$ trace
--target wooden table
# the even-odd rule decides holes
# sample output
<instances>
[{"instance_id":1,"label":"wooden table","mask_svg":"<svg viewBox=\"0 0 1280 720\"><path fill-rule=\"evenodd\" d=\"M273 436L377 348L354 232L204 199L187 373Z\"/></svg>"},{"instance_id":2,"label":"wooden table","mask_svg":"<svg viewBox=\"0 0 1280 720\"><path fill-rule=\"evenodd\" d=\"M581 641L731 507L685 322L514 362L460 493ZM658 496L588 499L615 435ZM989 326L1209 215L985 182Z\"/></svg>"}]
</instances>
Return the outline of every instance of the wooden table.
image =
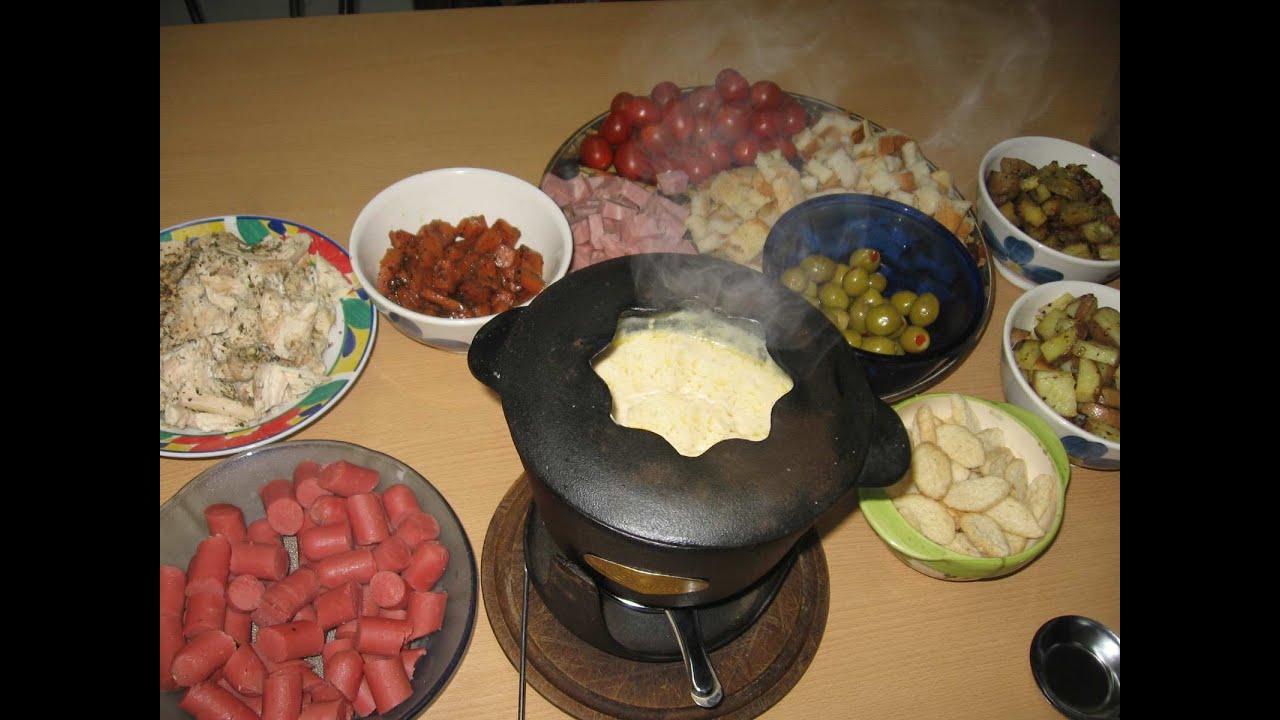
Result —
<instances>
[{"instance_id":1,"label":"wooden table","mask_svg":"<svg viewBox=\"0 0 1280 720\"><path fill-rule=\"evenodd\" d=\"M160 29L160 228L199 217L232 213L273 215L305 223L344 243L358 211L375 193L400 178L431 168L468 165L499 169L536 183L549 156L576 127L602 110L619 89L640 93L667 78L682 86L709 83L722 67L735 66L750 79L772 78L788 90L821 98L917 137L930 159L953 172L964 196L975 197L977 165L986 148L1009 136L1043 134L1085 142L1120 60L1119 2L1093 1L1017 3L973 0L862 0L855 3L746 1L601 3L339 16L164 28ZM1024 571L994 582L946 583L920 575L894 559L856 511L822 537L831 575L831 608L820 650L798 685L765 715L770 718L1058 718L1037 689L1028 666L1028 644L1041 622L1061 614L1083 614L1120 629L1120 473L1074 470L1063 529L1053 548ZM419 346L384 322L365 374L338 406L295 438L340 438L390 453L422 472L449 498L479 554L493 510L522 470L496 398L467 371L465 357ZM515 714L517 672L503 655L482 612L462 668L427 714L433 717L508 718ZM936 388L1000 400L998 327L1019 290L998 277L996 310L980 345L962 367ZM160 502L216 461L160 459ZM528 718L565 716L536 693L529 693Z\"/></svg>"}]
</instances>

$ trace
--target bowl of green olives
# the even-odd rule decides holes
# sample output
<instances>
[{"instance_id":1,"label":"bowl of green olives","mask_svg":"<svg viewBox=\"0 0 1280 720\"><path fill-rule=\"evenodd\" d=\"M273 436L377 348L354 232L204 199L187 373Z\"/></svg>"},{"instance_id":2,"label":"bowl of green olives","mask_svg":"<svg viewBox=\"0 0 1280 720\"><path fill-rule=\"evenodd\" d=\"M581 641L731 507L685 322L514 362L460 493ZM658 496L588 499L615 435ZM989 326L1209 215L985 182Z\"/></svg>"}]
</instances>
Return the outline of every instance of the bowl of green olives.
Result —
<instances>
[{"instance_id":1,"label":"bowl of green olives","mask_svg":"<svg viewBox=\"0 0 1280 720\"><path fill-rule=\"evenodd\" d=\"M848 193L819 196L796 205L774 224L763 249L763 272L803 297L838 328L864 364L872 390L887 403L919 393L940 381L973 350L990 318L992 303L991 289L969 249L939 222L909 205L878 196Z\"/></svg>"}]
</instances>

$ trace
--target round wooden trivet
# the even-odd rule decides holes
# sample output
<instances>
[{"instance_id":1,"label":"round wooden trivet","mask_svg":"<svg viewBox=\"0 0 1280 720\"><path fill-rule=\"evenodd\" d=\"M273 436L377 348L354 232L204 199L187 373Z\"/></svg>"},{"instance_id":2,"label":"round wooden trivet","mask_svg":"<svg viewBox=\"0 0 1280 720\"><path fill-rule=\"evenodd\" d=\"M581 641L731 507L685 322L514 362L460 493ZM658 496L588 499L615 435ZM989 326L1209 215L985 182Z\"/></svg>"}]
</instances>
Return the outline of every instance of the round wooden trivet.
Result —
<instances>
[{"instance_id":1,"label":"round wooden trivet","mask_svg":"<svg viewBox=\"0 0 1280 720\"><path fill-rule=\"evenodd\" d=\"M758 621L735 640L710 655L725 695L719 706L708 710L695 705L690 697L688 677L681 662L655 663L632 661L603 652L570 633L550 614L535 587L530 589L526 677L529 684L558 708L580 720L708 720L715 719L746 720L762 714L796 685L814 657L825 628L829 601L829 581L825 556L815 533L811 531L802 538L797 559L775 598ZM485 537L481 562L481 584L487 616L499 645L516 668L519 664L525 523L532 498L526 479L520 478L507 493L496 510Z\"/></svg>"}]
</instances>

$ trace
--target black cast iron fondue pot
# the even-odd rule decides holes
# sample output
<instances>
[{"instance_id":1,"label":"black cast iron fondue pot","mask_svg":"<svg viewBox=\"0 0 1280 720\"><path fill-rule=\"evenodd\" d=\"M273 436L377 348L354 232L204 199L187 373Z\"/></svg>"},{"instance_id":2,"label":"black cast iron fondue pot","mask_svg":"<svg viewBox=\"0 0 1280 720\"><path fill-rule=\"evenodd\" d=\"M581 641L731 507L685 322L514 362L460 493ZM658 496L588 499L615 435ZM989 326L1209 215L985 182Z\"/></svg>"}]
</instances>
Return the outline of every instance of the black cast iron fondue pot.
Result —
<instances>
[{"instance_id":1,"label":"black cast iron fondue pot","mask_svg":"<svg viewBox=\"0 0 1280 720\"><path fill-rule=\"evenodd\" d=\"M909 440L897 414L871 392L859 359L828 319L802 299L755 270L708 256L673 254L624 256L581 269L550 285L527 306L501 313L479 330L467 357L472 374L499 393L509 428L539 511L554 541L569 558L595 570L609 592L647 606L677 608L713 603L749 587L771 570L825 511L857 486L886 486L900 479L910 464ZM612 342L621 316L674 309L694 303L731 317L757 321L763 326L767 350L795 384L774 406L769 437L761 441L725 439L697 457L684 457L657 433L620 426L611 419L611 392L592 368L592 360Z\"/></svg>"}]
</instances>

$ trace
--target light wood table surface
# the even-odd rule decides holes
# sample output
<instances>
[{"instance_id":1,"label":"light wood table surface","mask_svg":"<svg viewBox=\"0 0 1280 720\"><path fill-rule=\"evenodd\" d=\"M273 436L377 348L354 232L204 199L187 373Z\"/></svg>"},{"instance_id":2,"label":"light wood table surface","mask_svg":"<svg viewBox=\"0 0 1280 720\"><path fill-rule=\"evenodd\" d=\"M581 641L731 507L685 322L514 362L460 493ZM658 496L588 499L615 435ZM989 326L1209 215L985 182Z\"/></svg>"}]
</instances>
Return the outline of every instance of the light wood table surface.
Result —
<instances>
[{"instance_id":1,"label":"light wood table surface","mask_svg":"<svg viewBox=\"0 0 1280 720\"><path fill-rule=\"evenodd\" d=\"M662 79L684 86L710 83L721 68L735 66L751 80L774 79L786 90L820 98L916 137L930 159L953 173L964 197L975 198L978 162L988 148L1007 136L1044 134L1084 143L1120 61L1119 2L1014 2L968 0L871 0L848 2L746 0L719 2L591 3L272 20L160 28L160 227L217 214L264 214L302 222L345 244L356 215L373 195L396 180L427 169L463 165L498 169L537 183L551 154L579 125L603 111L617 90L645 93ZM796 687L764 715L769 718L1059 718L1037 690L1027 661L1035 629L1054 616L1080 613L1120 630L1120 474L1074 469L1062 532L1047 553L1023 571L998 581L953 584L924 577L894 559L856 510L822 536L832 582L828 624L816 657ZM445 494L462 520L478 557L493 510L522 470L495 395L470 376L465 357L420 346L383 322L366 372L335 409L295 437L344 439L388 453L416 468ZM470 649L457 675L425 716L478 719L515 717L518 674L501 651L481 609ZM979 346L957 371L935 388L999 400L999 327L1019 290L998 276L996 310ZM160 503L217 460L160 459ZM560 710L530 691L526 711L530 719L565 717Z\"/></svg>"}]
</instances>

